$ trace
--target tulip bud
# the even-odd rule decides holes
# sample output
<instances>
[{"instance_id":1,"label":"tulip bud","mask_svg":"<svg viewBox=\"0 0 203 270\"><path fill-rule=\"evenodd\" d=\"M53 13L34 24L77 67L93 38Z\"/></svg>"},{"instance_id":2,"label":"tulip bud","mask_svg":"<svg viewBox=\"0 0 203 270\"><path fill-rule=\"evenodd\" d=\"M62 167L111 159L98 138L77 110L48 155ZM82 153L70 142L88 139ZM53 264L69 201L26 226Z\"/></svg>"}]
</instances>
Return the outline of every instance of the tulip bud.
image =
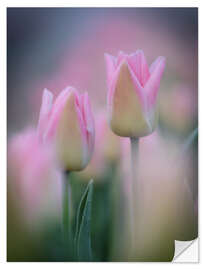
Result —
<instances>
[{"instance_id":1,"label":"tulip bud","mask_svg":"<svg viewBox=\"0 0 203 270\"><path fill-rule=\"evenodd\" d=\"M89 101L88 94L79 95L79 94L73 87L68 87L59 94L53 105L51 105L52 95L48 90L44 90L38 128L38 133L42 140L54 143L59 161L64 170L75 171L84 169L91 158L94 146L94 139L95 135L94 126L94 122Z\"/></svg>"},{"instance_id":2,"label":"tulip bud","mask_svg":"<svg viewBox=\"0 0 203 270\"><path fill-rule=\"evenodd\" d=\"M139 50L136 53L129 55L120 52L117 59L110 55L106 54L107 76L108 94L108 98L107 102L110 126L114 133L120 136L127 137L132 137L136 138L148 135L153 132L156 126L158 118L157 101L157 95L165 65L165 58L160 57L153 63L149 69L143 52Z\"/></svg>"}]
</instances>

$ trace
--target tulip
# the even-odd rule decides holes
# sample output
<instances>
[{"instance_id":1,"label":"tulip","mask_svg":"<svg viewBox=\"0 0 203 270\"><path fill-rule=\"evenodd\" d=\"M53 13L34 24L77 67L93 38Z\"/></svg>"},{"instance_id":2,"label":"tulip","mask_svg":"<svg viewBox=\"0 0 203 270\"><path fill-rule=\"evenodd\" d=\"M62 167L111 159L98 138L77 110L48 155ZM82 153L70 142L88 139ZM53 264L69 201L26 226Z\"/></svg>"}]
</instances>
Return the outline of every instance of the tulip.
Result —
<instances>
[{"instance_id":1,"label":"tulip","mask_svg":"<svg viewBox=\"0 0 203 270\"><path fill-rule=\"evenodd\" d=\"M45 144L51 145L55 148L56 155L62 170L67 173L63 183L63 203L62 207L63 211L62 218L62 225L64 237L64 241L72 244L73 242L72 226L71 185L68 175L70 171L79 171L85 168L90 160L93 152L95 136L94 123L89 100L87 93L80 95L73 87L68 87L60 93L52 105L53 94L45 88L43 95L38 126L38 135L40 140Z\"/></svg>"},{"instance_id":2,"label":"tulip","mask_svg":"<svg viewBox=\"0 0 203 270\"><path fill-rule=\"evenodd\" d=\"M165 59L159 56L149 69L144 54L140 49L136 53L129 55L120 52L117 59L110 55L106 54L107 76L108 93L107 100L109 123L112 130L116 135L123 137L129 137L131 142L131 175L130 188L131 192L130 197L129 212L131 217L130 228L130 248L132 251L130 258L134 259L134 255L140 250L136 247L136 242L139 238L139 233L135 229L137 226L137 221L141 219L144 214L142 211L143 197L143 187L138 175L139 153L139 138L151 134L154 130L157 124L158 118L158 114L157 97L161 79L165 65Z\"/></svg>"},{"instance_id":3,"label":"tulip","mask_svg":"<svg viewBox=\"0 0 203 270\"><path fill-rule=\"evenodd\" d=\"M157 124L158 117L157 100L157 96L160 84L160 82L165 66L165 61L164 57L158 57L156 61L148 68L148 67L144 54L140 49L133 54L129 55L120 52L117 58L118 59L106 53L107 77L108 93L107 102L110 126L114 133L120 136L126 137L137 138L148 135L153 132Z\"/></svg>"},{"instance_id":4,"label":"tulip","mask_svg":"<svg viewBox=\"0 0 203 270\"><path fill-rule=\"evenodd\" d=\"M94 126L94 122L88 95L87 93L80 95L73 87L68 87L60 93L53 105L52 102L53 96L51 92L45 89L43 95L38 126L38 132L40 139L44 142L49 142L53 143L57 153L58 158L63 169L67 171L77 171L85 168L90 160L93 152L95 135Z\"/></svg>"}]
</instances>

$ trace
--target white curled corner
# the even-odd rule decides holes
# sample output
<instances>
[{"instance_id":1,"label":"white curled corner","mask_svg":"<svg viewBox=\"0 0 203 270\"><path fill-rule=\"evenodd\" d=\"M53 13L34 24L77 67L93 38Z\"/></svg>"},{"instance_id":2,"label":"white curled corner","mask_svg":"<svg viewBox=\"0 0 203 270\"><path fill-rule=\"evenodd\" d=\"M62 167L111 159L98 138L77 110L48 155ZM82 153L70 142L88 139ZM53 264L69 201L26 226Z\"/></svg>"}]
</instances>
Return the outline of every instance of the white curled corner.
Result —
<instances>
[{"instance_id":1,"label":"white curled corner","mask_svg":"<svg viewBox=\"0 0 203 270\"><path fill-rule=\"evenodd\" d=\"M173 260L173 262L185 262L198 263L199 261L199 247L199 242L198 238L191 241L179 241L175 240L175 254Z\"/></svg>"}]
</instances>

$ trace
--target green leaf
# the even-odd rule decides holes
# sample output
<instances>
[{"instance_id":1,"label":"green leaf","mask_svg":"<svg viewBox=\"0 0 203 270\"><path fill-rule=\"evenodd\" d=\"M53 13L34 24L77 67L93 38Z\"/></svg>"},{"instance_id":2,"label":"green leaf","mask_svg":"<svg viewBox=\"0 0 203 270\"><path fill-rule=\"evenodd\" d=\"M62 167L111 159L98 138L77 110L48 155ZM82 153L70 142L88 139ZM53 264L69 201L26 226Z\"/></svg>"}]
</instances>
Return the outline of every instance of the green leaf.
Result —
<instances>
[{"instance_id":1,"label":"green leaf","mask_svg":"<svg viewBox=\"0 0 203 270\"><path fill-rule=\"evenodd\" d=\"M91 214L92 202L93 184L93 180L90 180L86 189L82 197L78 208L77 215L76 229L75 238L75 246L77 254L78 260L81 261L90 261L92 260L91 241Z\"/></svg>"}]
</instances>

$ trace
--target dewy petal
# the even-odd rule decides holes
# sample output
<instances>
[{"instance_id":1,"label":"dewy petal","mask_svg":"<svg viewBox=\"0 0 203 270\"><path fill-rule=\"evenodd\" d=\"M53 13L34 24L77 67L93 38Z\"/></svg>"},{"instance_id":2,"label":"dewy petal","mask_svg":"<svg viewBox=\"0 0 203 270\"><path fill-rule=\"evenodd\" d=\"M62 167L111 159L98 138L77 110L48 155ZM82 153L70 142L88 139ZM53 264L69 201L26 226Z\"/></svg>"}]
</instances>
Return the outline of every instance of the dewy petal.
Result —
<instances>
[{"instance_id":1,"label":"dewy petal","mask_svg":"<svg viewBox=\"0 0 203 270\"><path fill-rule=\"evenodd\" d=\"M149 109L155 105L158 91L160 86L160 82L163 72L165 68L165 58L163 57L158 57L158 59L154 62L150 68L151 75L144 88L147 94L148 105Z\"/></svg>"},{"instance_id":2,"label":"dewy petal","mask_svg":"<svg viewBox=\"0 0 203 270\"><path fill-rule=\"evenodd\" d=\"M108 88L109 88L112 77L115 71L116 58L113 56L109 54L105 53L104 55L105 55L106 66L107 72L107 84Z\"/></svg>"},{"instance_id":3,"label":"dewy petal","mask_svg":"<svg viewBox=\"0 0 203 270\"><path fill-rule=\"evenodd\" d=\"M39 119L38 124L37 131L39 139L41 140L43 139L43 135L45 130L48 123L48 121L52 107L53 98L53 94L49 91L50 90L44 89L42 99L42 103L40 111Z\"/></svg>"},{"instance_id":4,"label":"dewy petal","mask_svg":"<svg viewBox=\"0 0 203 270\"><path fill-rule=\"evenodd\" d=\"M128 62L134 73L138 79L141 85L144 87L144 86L148 80L150 76L150 75L146 59L142 50L137 50L136 53L132 54L129 56L128 57Z\"/></svg>"},{"instance_id":5,"label":"dewy petal","mask_svg":"<svg viewBox=\"0 0 203 270\"><path fill-rule=\"evenodd\" d=\"M109 105L110 113L110 124L112 129L117 135L125 137L138 137L146 135L150 132L150 127L146 118L145 109L145 105L143 101L144 97L142 91L143 89L140 85L137 79L132 72L129 67L128 63L124 60L119 67L118 72L116 76L115 85L110 87L114 87L112 94L112 99Z\"/></svg>"}]
</instances>

